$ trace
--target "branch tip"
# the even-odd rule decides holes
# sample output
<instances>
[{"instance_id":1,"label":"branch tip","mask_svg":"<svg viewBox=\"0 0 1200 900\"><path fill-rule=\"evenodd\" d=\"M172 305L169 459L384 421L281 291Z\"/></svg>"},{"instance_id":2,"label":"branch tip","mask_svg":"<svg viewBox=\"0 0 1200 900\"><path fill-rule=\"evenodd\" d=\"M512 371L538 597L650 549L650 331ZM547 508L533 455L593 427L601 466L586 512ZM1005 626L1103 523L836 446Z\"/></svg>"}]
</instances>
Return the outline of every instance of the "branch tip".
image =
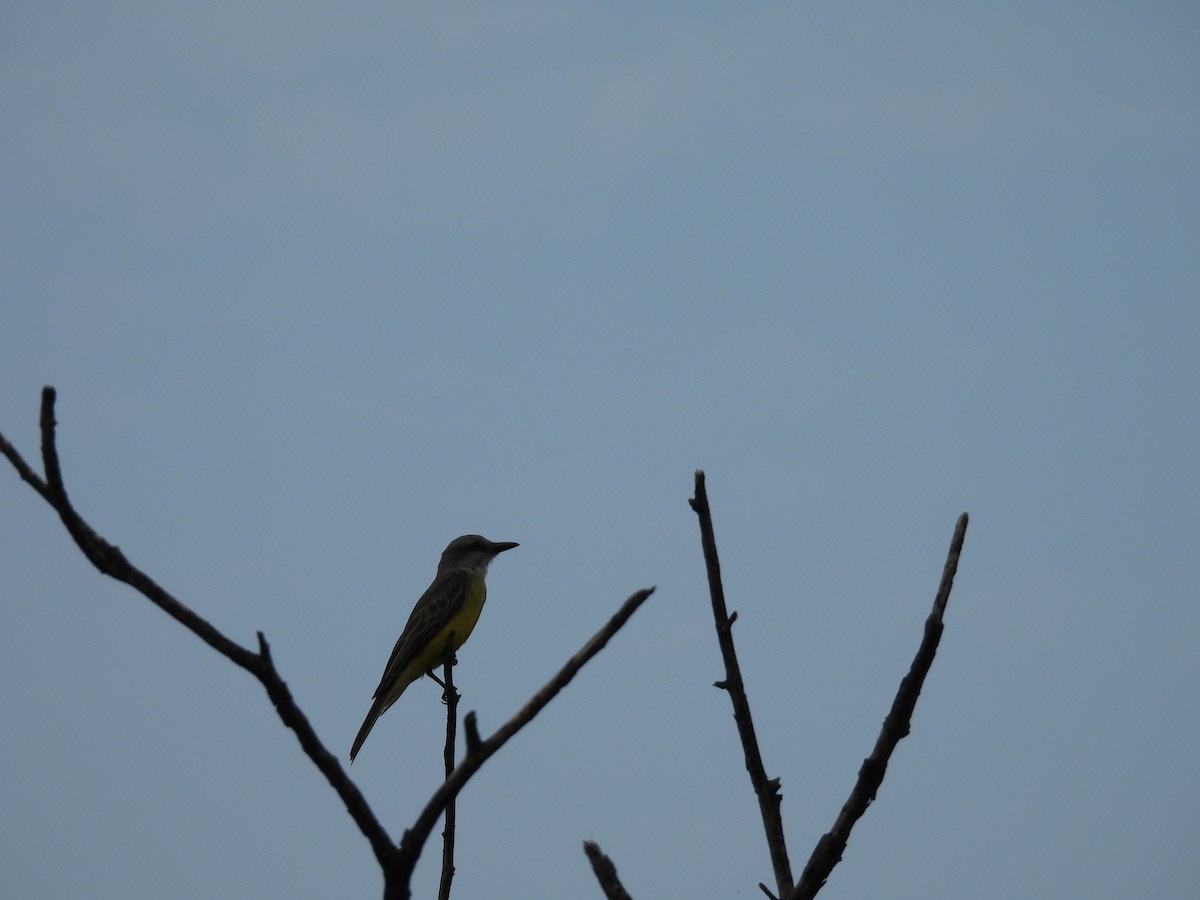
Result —
<instances>
[{"instance_id":1,"label":"branch tip","mask_svg":"<svg viewBox=\"0 0 1200 900\"><path fill-rule=\"evenodd\" d=\"M630 896L621 883L617 874L616 867L610 858L604 854L596 842L585 840L582 846L602 890L608 900L631 900Z\"/></svg>"},{"instance_id":2,"label":"branch tip","mask_svg":"<svg viewBox=\"0 0 1200 900\"><path fill-rule=\"evenodd\" d=\"M478 730L476 713L473 710L466 715L464 722L464 726L466 746L466 752L468 756L473 756L478 754L482 744L482 740Z\"/></svg>"},{"instance_id":3,"label":"branch tip","mask_svg":"<svg viewBox=\"0 0 1200 900\"><path fill-rule=\"evenodd\" d=\"M56 426L55 411L56 391L52 386L45 386L42 393L39 424L41 433L43 464L47 484L52 500L52 504L62 517L70 508L68 504L56 447ZM63 519L69 530L72 524Z\"/></svg>"}]
</instances>

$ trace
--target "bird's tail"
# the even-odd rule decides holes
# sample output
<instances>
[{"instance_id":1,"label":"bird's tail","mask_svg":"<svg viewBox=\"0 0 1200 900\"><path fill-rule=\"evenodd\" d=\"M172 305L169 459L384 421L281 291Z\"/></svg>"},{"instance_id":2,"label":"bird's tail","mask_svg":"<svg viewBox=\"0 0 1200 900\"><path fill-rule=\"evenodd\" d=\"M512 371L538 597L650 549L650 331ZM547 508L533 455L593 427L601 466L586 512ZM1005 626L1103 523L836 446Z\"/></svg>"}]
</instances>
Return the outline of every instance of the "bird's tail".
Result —
<instances>
[{"instance_id":1,"label":"bird's tail","mask_svg":"<svg viewBox=\"0 0 1200 900\"><path fill-rule=\"evenodd\" d=\"M371 731L375 723L388 706L383 703L382 698L377 698L372 705L352 745L349 756L352 765L362 745Z\"/></svg>"}]
</instances>

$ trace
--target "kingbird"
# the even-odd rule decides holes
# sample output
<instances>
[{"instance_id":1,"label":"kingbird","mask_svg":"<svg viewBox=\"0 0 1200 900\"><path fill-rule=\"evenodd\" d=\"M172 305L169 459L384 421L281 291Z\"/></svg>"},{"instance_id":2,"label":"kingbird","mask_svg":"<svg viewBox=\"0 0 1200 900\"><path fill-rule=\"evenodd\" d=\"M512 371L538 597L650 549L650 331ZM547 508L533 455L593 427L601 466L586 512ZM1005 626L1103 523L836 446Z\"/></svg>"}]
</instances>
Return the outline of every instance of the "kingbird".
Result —
<instances>
[{"instance_id":1,"label":"kingbird","mask_svg":"<svg viewBox=\"0 0 1200 900\"><path fill-rule=\"evenodd\" d=\"M480 616L486 597L485 574L490 563L498 554L518 546L516 542L492 542L479 535L463 535L451 541L442 554L433 582L416 603L389 659L374 697L374 701L352 745L349 758L352 763L377 720L401 695L410 684L425 673L438 680L432 671L443 662L449 652L457 651L467 639Z\"/></svg>"}]
</instances>

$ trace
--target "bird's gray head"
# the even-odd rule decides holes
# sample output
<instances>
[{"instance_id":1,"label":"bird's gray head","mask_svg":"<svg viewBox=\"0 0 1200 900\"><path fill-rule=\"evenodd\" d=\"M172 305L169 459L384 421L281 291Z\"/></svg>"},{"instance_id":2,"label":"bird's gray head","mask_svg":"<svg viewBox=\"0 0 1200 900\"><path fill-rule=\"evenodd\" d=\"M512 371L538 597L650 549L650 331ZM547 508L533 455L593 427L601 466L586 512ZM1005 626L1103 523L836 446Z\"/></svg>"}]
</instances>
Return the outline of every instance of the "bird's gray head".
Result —
<instances>
[{"instance_id":1,"label":"bird's gray head","mask_svg":"<svg viewBox=\"0 0 1200 900\"><path fill-rule=\"evenodd\" d=\"M479 535L470 534L461 536L451 541L442 554L438 569L438 573L456 569L469 569L484 574L493 558L500 553L519 546L516 542L493 542Z\"/></svg>"}]
</instances>

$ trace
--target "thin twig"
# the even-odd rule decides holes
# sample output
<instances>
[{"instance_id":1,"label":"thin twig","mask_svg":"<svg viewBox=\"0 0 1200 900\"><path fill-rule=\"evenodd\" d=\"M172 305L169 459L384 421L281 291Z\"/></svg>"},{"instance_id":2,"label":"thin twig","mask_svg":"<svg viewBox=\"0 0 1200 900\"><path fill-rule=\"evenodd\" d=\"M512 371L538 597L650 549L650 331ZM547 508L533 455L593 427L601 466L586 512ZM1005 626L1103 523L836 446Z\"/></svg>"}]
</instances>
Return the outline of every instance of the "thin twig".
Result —
<instances>
[{"instance_id":1,"label":"thin twig","mask_svg":"<svg viewBox=\"0 0 1200 900\"><path fill-rule=\"evenodd\" d=\"M726 676L714 685L728 692L733 707L735 721L743 748L746 768L758 801L779 896L786 896L792 889L792 876L784 835L780 808L782 799L779 778L769 779L765 771L732 636L732 626L738 614L727 614L711 515L703 471L697 470L695 474L695 496L688 502L698 516L717 636L725 666Z\"/></svg>"},{"instance_id":2,"label":"thin twig","mask_svg":"<svg viewBox=\"0 0 1200 900\"><path fill-rule=\"evenodd\" d=\"M380 865L385 867L397 851L391 839L356 786L349 779L335 756L324 747L311 725L292 697L286 684L275 668L265 636L257 632L258 651L254 652L231 640L131 564L119 549L105 540L77 513L68 500L56 445L56 427L54 411L56 392L51 386L42 391L40 421L43 462L46 474L45 482L36 476L10 443L0 435L0 449L21 476L55 509L67 530L86 557L100 572L132 587L228 659L257 678L265 689L283 723L294 732L302 748L343 801L350 815L369 842Z\"/></svg>"},{"instance_id":3,"label":"thin twig","mask_svg":"<svg viewBox=\"0 0 1200 900\"><path fill-rule=\"evenodd\" d=\"M0 453L6 457L22 479L34 488L37 493L50 504L51 498L49 489L45 481L34 472L11 443L0 433Z\"/></svg>"},{"instance_id":4,"label":"thin twig","mask_svg":"<svg viewBox=\"0 0 1200 900\"><path fill-rule=\"evenodd\" d=\"M601 888L608 900L633 900L619 880L615 866L610 858L602 852L597 843L590 841L584 841L583 848Z\"/></svg>"},{"instance_id":5,"label":"thin twig","mask_svg":"<svg viewBox=\"0 0 1200 900\"><path fill-rule=\"evenodd\" d=\"M903 678L872 752L859 770L857 781L830 831L820 839L801 876L800 881L789 896L789 900L811 900L824 884L833 868L841 859L853 827L874 799L884 777L890 757L899 741L909 734L912 715L925 678L931 667L943 629L943 617L954 580L968 523L968 515L964 512L957 521L940 583L931 612L925 623L923 639L907 675Z\"/></svg>"},{"instance_id":6,"label":"thin twig","mask_svg":"<svg viewBox=\"0 0 1200 900\"><path fill-rule=\"evenodd\" d=\"M605 625L541 688L526 703L522 708L487 739L479 740L474 712L468 713L464 722L467 735L467 753L452 773L434 793L411 827L405 831L399 846L399 852L385 871L385 900L407 900L411 895L410 882L413 871L434 824L452 798L456 797L468 781L490 757L543 709L608 642L653 592L655 588L648 588L631 595Z\"/></svg>"},{"instance_id":7,"label":"thin twig","mask_svg":"<svg viewBox=\"0 0 1200 900\"><path fill-rule=\"evenodd\" d=\"M444 689L443 696L447 709L446 739L444 753L445 774L447 779L453 771L455 760L457 712L459 695L454 686L453 679L453 669L456 661L454 652L452 648L454 632L448 634L444 665ZM451 798L446 806L444 818L442 867L438 895L439 900L448 900L455 871L454 859L455 843L456 809L455 798Z\"/></svg>"}]
</instances>

